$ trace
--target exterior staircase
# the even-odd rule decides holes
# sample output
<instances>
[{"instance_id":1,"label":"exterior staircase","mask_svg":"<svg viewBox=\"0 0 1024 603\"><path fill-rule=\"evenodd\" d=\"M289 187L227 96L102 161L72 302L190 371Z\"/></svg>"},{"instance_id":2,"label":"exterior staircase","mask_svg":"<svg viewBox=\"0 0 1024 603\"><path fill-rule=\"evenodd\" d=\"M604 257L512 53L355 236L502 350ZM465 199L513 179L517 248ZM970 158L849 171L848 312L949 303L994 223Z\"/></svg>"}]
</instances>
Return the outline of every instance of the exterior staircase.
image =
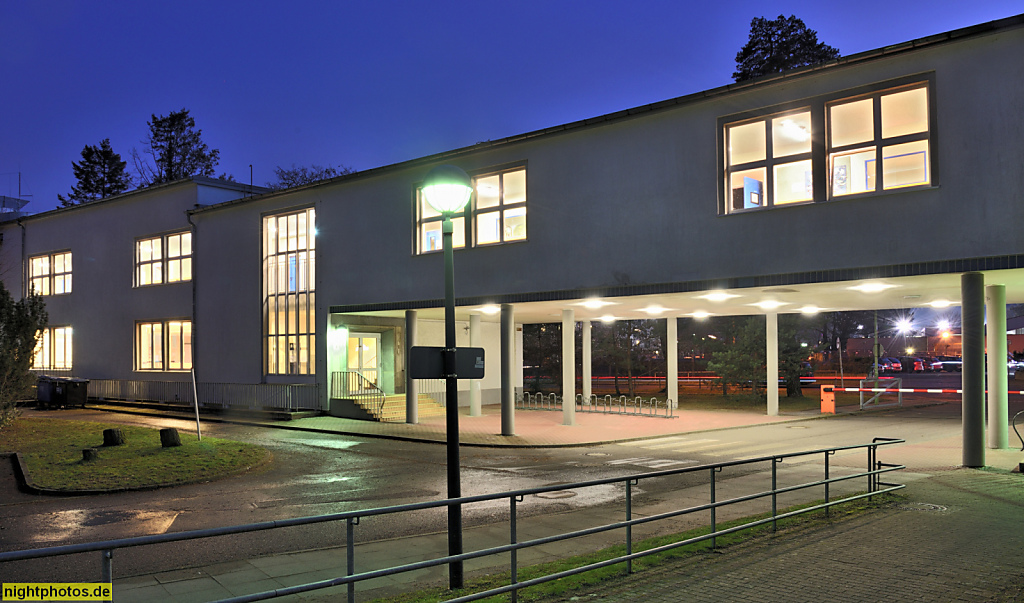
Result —
<instances>
[{"instance_id":1,"label":"exterior staircase","mask_svg":"<svg viewBox=\"0 0 1024 603\"><path fill-rule=\"evenodd\" d=\"M387 395L381 410L368 401L365 405L359 400L354 400L366 413L372 416L372 420L383 422L406 422L406 401L404 393L397 395ZM444 405L425 394L419 394L418 399L418 418L424 418L444 416L445 412Z\"/></svg>"}]
</instances>

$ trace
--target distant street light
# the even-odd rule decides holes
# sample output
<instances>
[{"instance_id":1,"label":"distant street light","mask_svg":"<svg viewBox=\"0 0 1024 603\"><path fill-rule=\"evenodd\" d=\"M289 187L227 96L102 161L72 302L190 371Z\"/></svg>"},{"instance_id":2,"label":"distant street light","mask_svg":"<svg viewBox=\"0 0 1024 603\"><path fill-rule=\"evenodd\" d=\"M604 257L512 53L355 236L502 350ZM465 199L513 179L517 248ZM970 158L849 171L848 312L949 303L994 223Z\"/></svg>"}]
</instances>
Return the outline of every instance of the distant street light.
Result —
<instances>
[{"instance_id":1,"label":"distant street light","mask_svg":"<svg viewBox=\"0 0 1024 603\"><path fill-rule=\"evenodd\" d=\"M427 175L421 190L428 204L443 216L442 229L445 281L445 328L444 371L446 382L446 432L448 499L461 498L460 469L458 401L458 381L456 369L456 332L454 302L453 228L452 215L461 211L469 201L473 190L470 178L463 169L450 165L434 167ZM450 556L462 554L463 550L461 504L451 504L448 508L448 539ZM450 589L463 587L463 561L456 561L449 564Z\"/></svg>"}]
</instances>

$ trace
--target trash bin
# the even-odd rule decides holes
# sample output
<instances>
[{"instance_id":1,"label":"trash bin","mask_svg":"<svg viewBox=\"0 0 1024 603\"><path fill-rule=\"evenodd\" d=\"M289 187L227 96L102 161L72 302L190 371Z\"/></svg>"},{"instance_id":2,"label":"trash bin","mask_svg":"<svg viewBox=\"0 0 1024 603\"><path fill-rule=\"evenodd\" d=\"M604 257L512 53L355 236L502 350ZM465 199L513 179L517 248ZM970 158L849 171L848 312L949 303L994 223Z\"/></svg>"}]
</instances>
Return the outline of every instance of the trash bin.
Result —
<instances>
[{"instance_id":1,"label":"trash bin","mask_svg":"<svg viewBox=\"0 0 1024 603\"><path fill-rule=\"evenodd\" d=\"M37 382L37 399L38 405L42 408L50 408L63 406L66 402L66 395L67 389L63 384L64 379L46 376L41 376Z\"/></svg>"},{"instance_id":2,"label":"trash bin","mask_svg":"<svg viewBox=\"0 0 1024 603\"><path fill-rule=\"evenodd\" d=\"M65 406L76 406L84 408L87 400L87 394L89 379L71 378L66 380L63 384L65 387Z\"/></svg>"},{"instance_id":3,"label":"trash bin","mask_svg":"<svg viewBox=\"0 0 1024 603\"><path fill-rule=\"evenodd\" d=\"M37 382L37 402L39 407L46 409L74 406L84 407L87 400L87 392L89 380L46 376L40 376Z\"/></svg>"}]
</instances>

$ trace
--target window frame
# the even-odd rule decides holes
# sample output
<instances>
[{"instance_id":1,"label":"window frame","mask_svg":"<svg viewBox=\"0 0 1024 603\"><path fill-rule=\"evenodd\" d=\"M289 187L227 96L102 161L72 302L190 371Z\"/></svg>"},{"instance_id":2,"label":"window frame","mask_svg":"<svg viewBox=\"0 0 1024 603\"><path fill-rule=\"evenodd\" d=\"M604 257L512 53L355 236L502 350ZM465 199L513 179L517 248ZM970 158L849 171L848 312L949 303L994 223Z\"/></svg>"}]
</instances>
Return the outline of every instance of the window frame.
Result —
<instances>
[{"instance_id":1,"label":"window frame","mask_svg":"<svg viewBox=\"0 0 1024 603\"><path fill-rule=\"evenodd\" d=\"M73 369L73 328L69 325L48 326L40 331L38 341L33 353L30 369L36 371L68 371ZM57 357L57 348L56 344L58 331L62 332L64 344L63 361L58 364ZM42 365L37 361L42 357Z\"/></svg>"},{"instance_id":2,"label":"window frame","mask_svg":"<svg viewBox=\"0 0 1024 603\"><path fill-rule=\"evenodd\" d=\"M524 215L527 235L520 238L506 239L504 230L505 212L520 209L527 210L529 201L529 182L527 162L516 162L469 173L473 189L471 198L462 211L452 214L453 223L462 220L462 238L465 244L453 246L453 250L489 247L526 242L528 238L528 210ZM422 194L422 183L416 183L413 195L413 255L427 255L443 252L443 245L433 249L423 249L423 226L436 223L439 229L444 217L439 214L424 216L425 201ZM499 181L498 204L483 208L478 207L477 182L482 179L497 176ZM499 241L479 242L478 218L483 214L498 213L498 223ZM505 202L505 174L523 171L524 201ZM455 239L459 238L458 226L456 226Z\"/></svg>"},{"instance_id":3,"label":"window frame","mask_svg":"<svg viewBox=\"0 0 1024 603\"><path fill-rule=\"evenodd\" d=\"M730 120L721 126L724 154L723 176L726 180L722 205L726 213L732 214L771 209L781 205L796 205L813 203L818 191L818 178L815 178L815 158L819 152L820 141L814 133L820 131L818 125L821 120L820 109L804 101L775 106L771 112L756 112L754 115L741 120ZM811 160L812 188L811 199L778 204L775 199L775 168L779 166ZM811 126L810 150L782 156L774 156L773 122L790 116L809 113ZM729 164L730 129L759 122L764 122L765 146L765 155L764 159L734 164ZM765 181L761 207L734 209L730 207L732 186L729 180L733 173L744 172L761 168L765 170Z\"/></svg>"},{"instance_id":4,"label":"window frame","mask_svg":"<svg viewBox=\"0 0 1024 603\"><path fill-rule=\"evenodd\" d=\"M71 249L65 249L27 257L28 269L28 290L40 296L68 295L72 293L73 255ZM35 272L36 261L45 260L45 270L39 273ZM60 272L56 271L57 260L58 256L62 256L64 270ZM43 284L43 291L36 291L36 282ZM61 291L57 292L57 286L58 282L62 284Z\"/></svg>"},{"instance_id":5,"label":"window frame","mask_svg":"<svg viewBox=\"0 0 1024 603\"><path fill-rule=\"evenodd\" d=\"M847 96L825 103L827 128L826 173L828 180L828 199L859 198L891 193L902 189L925 188L937 186L935 167L935 127L934 86L927 81L919 80L913 83L873 90L854 96ZM915 90L922 88L927 90L928 130L886 137L882 129L882 97ZM926 172L929 176L927 183L909 185L886 188L884 180L884 158L883 154L884 148L920 141L928 143L928 159ZM838 195L834 194L832 160L833 155L869 148L874 150L874 189ZM866 100L872 100L872 123L873 135L871 140L836 146L832 145L831 117L833 108Z\"/></svg>"},{"instance_id":6,"label":"window frame","mask_svg":"<svg viewBox=\"0 0 1024 603\"><path fill-rule=\"evenodd\" d=\"M297 375L316 375L316 206L310 205L262 214L260 218L262 281L262 371L265 376ZM299 232L299 215L304 215L304 234ZM283 239L279 226L283 219L286 230ZM292 224L294 217L295 236L291 236ZM274 223L274 231L269 230L270 223ZM279 249L283 241L285 249Z\"/></svg>"},{"instance_id":7,"label":"window frame","mask_svg":"<svg viewBox=\"0 0 1024 603\"><path fill-rule=\"evenodd\" d=\"M903 191L930 189L939 187L937 108L935 72L924 72L789 102L720 117L717 121L718 157L717 175L718 181L718 214L722 216L757 212L787 206L800 206L897 193ZM812 199L778 205L773 202L757 208L731 209L732 191L729 179L732 173L743 171L750 165L766 168L765 190L774 193L774 166L796 160L797 154L772 160L771 153L771 120L792 113L797 113L802 106L811 112L811 153ZM832 135L828 122L832 107L869 98L878 99L889 94L903 92L917 88L927 89L928 131L882 139L878 129L874 141L834 147L830 145ZM927 140L929 156L927 162L929 183L885 189L881 184L881 162L876 162L876 190L837 195L833 195L831 155L846 150L873 146L879 149L908 141ZM728 130L733 127L766 120L766 161L730 165ZM875 113L873 125L880 130L880 99L873 103Z\"/></svg>"},{"instance_id":8,"label":"window frame","mask_svg":"<svg viewBox=\"0 0 1024 603\"><path fill-rule=\"evenodd\" d=\"M172 372L177 373L190 371L193 366L194 340L193 321L189 318L169 318L167 319L139 320L135 322L133 338L134 338L133 371L150 373L155 372ZM172 349L176 344L178 355L178 367L171 367ZM171 324L179 324L178 341L172 341ZM149 363L143 361L145 351L149 351ZM185 329L181 327L187 324L188 339L186 346ZM159 327L159 343L154 334ZM144 332L148 326L148 336L144 338ZM159 352L158 359L154 352Z\"/></svg>"},{"instance_id":9,"label":"window frame","mask_svg":"<svg viewBox=\"0 0 1024 603\"><path fill-rule=\"evenodd\" d=\"M193 277L193 258L194 252L191 230L180 230L166 233L141 237L135 239L133 246L134 265L133 278L133 288L139 288L172 284L191 281ZM142 260L142 243L151 243L159 241L159 257ZM179 238L178 248L179 252L174 256L170 256L170 242L172 238ZM171 281L172 263L177 265L178 271L178 278ZM189 253L182 253L182 242L187 234ZM143 282L143 272L147 267L149 270L150 283ZM182 278L182 268L188 265L188 278ZM152 276L158 270L160 274L160 281L156 283Z\"/></svg>"}]
</instances>

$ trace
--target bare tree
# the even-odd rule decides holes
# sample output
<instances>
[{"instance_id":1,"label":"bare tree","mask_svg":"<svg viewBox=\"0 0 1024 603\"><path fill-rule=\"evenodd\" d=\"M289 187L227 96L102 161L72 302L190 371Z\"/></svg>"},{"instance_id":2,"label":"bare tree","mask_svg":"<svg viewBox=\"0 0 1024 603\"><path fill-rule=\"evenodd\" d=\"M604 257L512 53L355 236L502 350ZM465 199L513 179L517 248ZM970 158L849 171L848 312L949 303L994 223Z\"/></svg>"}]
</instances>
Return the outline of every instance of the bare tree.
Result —
<instances>
[{"instance_id":1,"label":"bare tree","mask_svg":"<svg viewBox=\"0 0 1024 603\"><path fill-rule=\"evenodd\" d=\"M277 190L296 187L348 174L355 173L353 169L340 164L337 168L329 165L323 166L316 164L298 167L293 164L291 168L283 168L279 166L275 168L276 182L268 182L267 187Z\"/></svg>"}]
</instances>

